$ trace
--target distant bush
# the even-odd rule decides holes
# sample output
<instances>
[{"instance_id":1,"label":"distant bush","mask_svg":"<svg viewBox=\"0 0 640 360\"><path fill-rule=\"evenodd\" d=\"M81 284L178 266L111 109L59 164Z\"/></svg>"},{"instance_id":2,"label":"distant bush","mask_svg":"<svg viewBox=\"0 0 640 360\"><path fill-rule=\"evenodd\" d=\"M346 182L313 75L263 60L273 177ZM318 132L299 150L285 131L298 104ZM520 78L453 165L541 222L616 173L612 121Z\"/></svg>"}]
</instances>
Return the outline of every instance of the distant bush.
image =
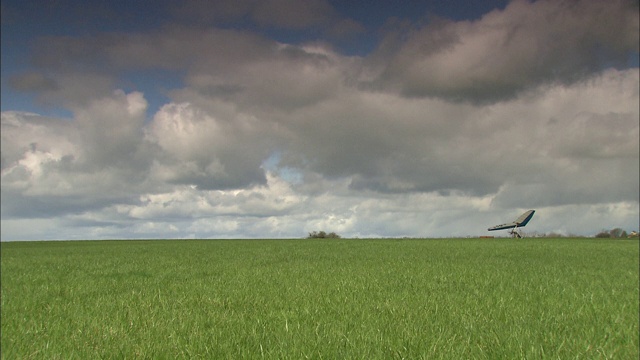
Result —
<instances>
[{"instance_id":1,"label":"distant bush","mask_svg":"<svg viewBox=\"0 0 640 360\"><path fill-rule=\"evenodd\" d=\"M626 238L627 236L627 232L619 228L615 228L611 230L610 231L611 237L614 238Z\"/></svg>"},{"instance_id":2,"label":"distant bush","mask_svg":"<svg viewBox=\"0 0 640 360\"><path fill-rule=\"evenodd\" d=\"M620 228L613 228L615 229L607 230L603 230L594 236L597 238L627 238L628 235L626 231L625 231Z\"/></svg>"},{"instance_id":3,"label":"distant bush","mask_svg":"<svg viewBox=\"0 0 640 360\"><path fill-rule=\"evenodd\" d=\"M312 239L319 239L330 238L335 239L340 238L342 237L334 232L327 233L324 231L312 231L314 232L310 232L307 238Z\"/></svg>"}]
</instances>

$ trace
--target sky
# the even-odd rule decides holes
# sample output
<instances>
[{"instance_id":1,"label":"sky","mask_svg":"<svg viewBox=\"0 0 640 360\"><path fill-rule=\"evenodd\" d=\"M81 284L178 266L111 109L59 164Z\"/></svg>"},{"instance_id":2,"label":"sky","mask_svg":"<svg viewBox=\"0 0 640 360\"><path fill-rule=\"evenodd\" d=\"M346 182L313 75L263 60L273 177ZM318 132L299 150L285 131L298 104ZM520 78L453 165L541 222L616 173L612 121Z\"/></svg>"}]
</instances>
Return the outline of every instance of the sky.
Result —
<instances>
[{"instance_id":1,"label":"sky","mask_svg":"<svg viewBox=\"0 0 640 360\"><path fill-rule=\"evenodd\" d=\"M444 237L507 236L506 232L487 232L490 226L512 221L528 209L537 213L523 231L528 234L591 235L617 227L630 232L639 228L639 7L637 1L382 1L279 0L93 1L1 1L1 240L48 240L166 238L303 238L313 231L335 232L344 237Z\"/></svg>"}]
</instances>

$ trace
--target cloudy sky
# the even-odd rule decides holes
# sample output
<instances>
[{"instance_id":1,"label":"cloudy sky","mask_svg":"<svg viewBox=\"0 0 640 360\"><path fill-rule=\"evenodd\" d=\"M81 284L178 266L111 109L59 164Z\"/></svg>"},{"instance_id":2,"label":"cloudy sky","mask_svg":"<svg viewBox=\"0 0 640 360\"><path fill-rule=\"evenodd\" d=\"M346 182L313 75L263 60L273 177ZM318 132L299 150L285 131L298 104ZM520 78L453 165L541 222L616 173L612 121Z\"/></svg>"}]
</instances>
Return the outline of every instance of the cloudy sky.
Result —
<instances>
[{"instance_id":1,"label":"cloudy sky","mask_svg":"<svg viewBox=\"0 0 640 360\"><path fill-rule=\"evenodd\" d=\"M639 10L637 1L405 1L374 1L362 6L360 1L301 0L73 1L2 1L1 45L1 240L37 239L190 238L297 238L316 230L333 231L345 237L439 237L493 235L487 227L512 220L527 209L538 210L525 230L532 233L593 235L603 229L639 230Z\"/></svg>"}]
</instances>

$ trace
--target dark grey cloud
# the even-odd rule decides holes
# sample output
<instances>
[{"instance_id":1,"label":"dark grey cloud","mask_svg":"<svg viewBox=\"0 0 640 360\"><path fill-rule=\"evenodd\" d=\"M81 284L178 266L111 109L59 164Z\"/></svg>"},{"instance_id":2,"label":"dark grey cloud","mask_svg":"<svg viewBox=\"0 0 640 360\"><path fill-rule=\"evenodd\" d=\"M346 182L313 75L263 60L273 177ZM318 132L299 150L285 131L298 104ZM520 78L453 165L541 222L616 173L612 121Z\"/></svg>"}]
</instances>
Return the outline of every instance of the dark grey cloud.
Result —
<instances>
[{"instance_id":1,"label":"dark grey cloud","mask_svg":"<svg viewBox=\"0 0 640 360\"><path fill-rule=\"evenodd\" d=\"M258 1L252 0L216 1L188 0L168 7L178 21L189 24L216 26L231 26L244 23L261 28L271 28L301 31L310 31L307 35L316 34L315 38L328 36L334 39L342 37L349 37L364 31L364 26L355 20L346 18L339 14L329 2L324 0L274 0Z\"/></svg>"},{"instance_id":2,"label":"dark grey cloud","mask_svg":"<svg viewBox=\"0 0 640 360\"><path fill-rule=\"evenodd\" d=\"M67 194L60 196L43 194L33 195L18 192L12 189L2 189L2 195L3 199L2 206L2 213L3 219L26 219L60 217L94 211L102 211L110 206L114 204L127 205L134 205L139 204L139 198L129 194L118 196L111 194L99 194L98 191L90 194Z\"/></svg>"},{"instance_id":3,"label":"dark grey cloud","mask_svg":"<svg viewBox=\"0 0 640 360\"><path fill-rule=\"evenodd\" d=\"M172 6L172 10L177 17L189 21L208 24L221 25L249 20L261 26L272 26L281 28L300 29L327 24L332 18L338 16L328 2L321 0L305 0L301 1L279 0L257 1L251 0L229 1L218 1L214 2L198 0L188 0Z\"/></svg>"},{"instance_id":4,"label":"dark grey cloud","mask_svg":"<svg viewBox=\"0 0 640 360\"><path fill-rule=\"evenodd\" d=\"M9 85L16 90L20 91L33 92L41 92L54 90L58 89L58 85L55 80L48 77L43 74L36 72L28 72L23 74L12 76L9 80Z\"/></svg>"},{"instance_id":5,"label":"dark grey cloud","mask_svg":"<svg viewBox=\"0 0 640 360\"><path fill-rule=\"evenodd\" d=\"M495 10L474 21L433 21L423 27L391 33L392 38L382 43L381 54L372 58L378 60L381 56L380 74L368 84L375 88L392 89L408 97L440 97L454 101L467 101L485 103L514 98L524 91L548 83L571 84L584 79L608 66L626 67L630 54L638 51L639 35L637 3L629 1L613 1L609 2L587 1L564 2L560 1L513 1L503 10Z\"/></svg>"}]
</instances>

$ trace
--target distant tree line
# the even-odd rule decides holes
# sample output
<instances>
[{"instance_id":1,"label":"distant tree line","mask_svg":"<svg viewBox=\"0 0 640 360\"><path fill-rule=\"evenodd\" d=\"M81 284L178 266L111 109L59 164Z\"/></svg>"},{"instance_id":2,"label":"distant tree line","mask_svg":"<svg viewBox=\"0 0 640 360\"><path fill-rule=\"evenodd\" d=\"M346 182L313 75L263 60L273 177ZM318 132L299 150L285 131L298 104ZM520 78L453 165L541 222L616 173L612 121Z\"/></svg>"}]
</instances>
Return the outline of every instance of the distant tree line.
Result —
<instances>
[{"instance_id":1,"label":"distant tree line","mask_svg":"<svg viewBox=\"0 0 640 360\"><path fill-rule=\"evenodd\" d=\"M616 239L638 237L638 234L635 230L630 233L620 228L615 228L610 230L603 230L596 234L594 238L611 238ZM562 234L554 232L548 233L541 233L535 231L531 232L525 233L525 237L537 237L558 238L567 237L571 238L586 237L581 235L569 234ZM342 237L334 232L316 231L308 233L307 239L339 239Z\"/></svg>"},{"instance_id":2,"label":"distant tree line","mask_svg":"<svg viewBox=\"0 0 640 360\"><path fill-rule=\"evenodd\" d=\"M597 238L626 238L630 235L625 231L620 228L613 228L615 229L607 230L603 230L594 236ZM638 233L633 232L632 231L632 236L634 233L636 237Z\"/></svg>"},{"instance_id":3,"label":"distant tree line","mask_svg":"<svg viewBox=\"0 0 640 360\"><path fill-rule=\"evenodd\" d=\"M619 228L609 230L603 229L592 237L598 238L611 239L615 239L638 238L638 232L636 231L627 232ZM584 235L579 235L570 233L566 234L556 233L558 232L543 233L535 231L529 232L524 232L524 237L535 238L586 238L592 236Z\"/></svg>"},{"instance_id":4,"label":"distant tree line","mask_svg":"<svg viewBox=\"0 0 640 360\"><path fill-rule=\"evenodd\" d=\"M604 229L593 236L596 238L609 238L616 239L638 237L638 233L635 231L628 233L624 230L620 228L616 228L609 230ZM541 233L534 231L532 232L525 233L526 237L542 237L555 238L568 237L572 238L579 237L587 237L589 236L570 234L562 234L554 232L548 233Z\"/></svg>"},{"instance_id":5,"label":"distant tree line","mask_svg":"<svg viewBox=\"0 0 640 360\"><path fill-rule=\"evenodd\" d=\"M341 238L341 236L334 232L327 233L324 231L314 231L309 233L307 238L310 239L322 239L326 238L335 239Z\"/></svg>"}]
</instances>

